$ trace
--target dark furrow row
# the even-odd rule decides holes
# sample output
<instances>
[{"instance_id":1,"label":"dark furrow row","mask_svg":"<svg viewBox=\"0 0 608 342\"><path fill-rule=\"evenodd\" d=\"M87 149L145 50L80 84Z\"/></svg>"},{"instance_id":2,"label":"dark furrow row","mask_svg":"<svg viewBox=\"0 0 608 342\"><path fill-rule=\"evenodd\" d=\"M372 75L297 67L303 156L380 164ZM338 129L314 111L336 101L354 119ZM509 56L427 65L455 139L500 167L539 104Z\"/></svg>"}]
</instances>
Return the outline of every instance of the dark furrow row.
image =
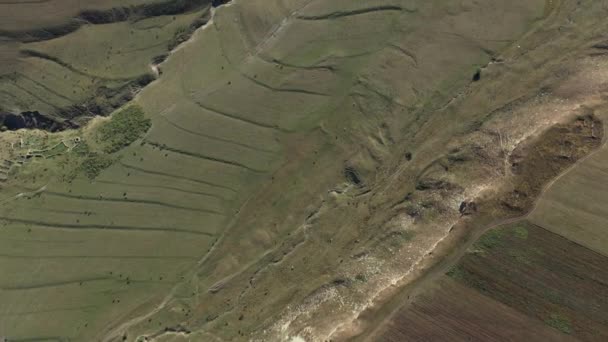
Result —
<instances>
[{"instance_id":1,"label":"dark furrow row","mask_svg":"<svg viewBox=\"0 0 608 342\"><path fill-rule=\"evenodd\" d=\"M11 223L18 223L28 225L33 225L53 229L89 230L109 230L120 231L143 232L167 232L189 234L197 235L214 236L213 234L196 230L165 227L138 227L130 226L110 225L88 224L79 224L57 223L39 221L6 217L0 217L0 220L4 220Z\"/></svg>"},{"instance_id":2,"label":"dark furrow row","mask_svg":"<svg viewBox=\"0 0 608 342\"><path fill-rule=\"evenodd\" d=\"M412 52L396 44L392 43L388 44L389 47L398 51L404 55L410 58L413 62L415 67L418 67L418 60L415 54Z\"/></svg>"},{"instance_id":3,"label":"dark furrow row","mask_svg":"<svg viewBox=\"0 0 608 342\"><path fill-rule=\"evenodd\" d=\"M75 307L67 308L61 308L42 310L31 311L21 312L8 312L0 313L0 317L23 316L40 314L60 312L73 311L85 311L98 308L100 306L94 305L88 305L84 306Z\"/></svg>"},{"instance_id":4,"label":"dark furrow row","mask_svg":"<svg viewBox=\"0 0 608 342\"><path fill-rule=\"evenodd\" d=\"M182 176L177 175L163 172L150 170L130 165L120 162L120 165L127 169L130 169L145 173L163 176L171 178L179 179L209 186L221 189L227 190L236 194L238 191L229 187L222 185L215 184L210 182L198 179Z\"/></svg>"},{"instance_id":5,"label":"dark furrow row","mask_svg":"<svg viewBox=\"0 0 608 342\"><path fill-rule=\"evenodd\" d=\"M155 188L174 191L201 196L210 197L217 199L221 201L226 201L228 200L216 194L205 192L192 190L188 190L176 187L167 186L159 185L137 184L125 183L121 182L100 180L96 180L95 183L109 184L113 185L117 185L130 187L151 188Z\"/></svg>"},{"instance_id":6,"label":"dark furrow row","mask_svg":"<svg viewBox=\"0 0 608 342\"><path fill-rule=\"evenodd\" d=\"M33 50L28 49L20 50L20 54L25 57L37 58L49 61L69 70L79 75L95 79L103 80L108 81L131 81L139 77L129 78L111 78L99 76L87 73L78 69L56 57L49 55L45 53Z\"/></svg>"},{"instance_id":7,"label":"dark furrow row","mask_svg":"<svg viewBox=\"0 0 608 342\"><path fill-rule=\"evenodd\" d=\"M263 61L270 64L275 64L283 67L296 69L309 70L323 70L328 71L332 73L336 71L336 66L331 64L325 65L298 65L289 63L275 58L271 58L258 53L257 57Z\"/></svg>"},{"instance_id":8,"label":"dark furrow row","mask_svg":"<svg viewBox=\"0 0 608 342\"><path fill-rule=\"evenodd\" d=\"M140 256L136 255L38 255L22 255L0 254L0 258L13 259L134 259L149 260L164 259L177 260L181 259L188 260L194 260L198 259L198 256L156 256L144 255Z\"/></svg>"},{"instance_id":9,"label":"dark furrow row","mask_svg":"<svg viewBox=\"0 0 608 342\"><path fill-rule=\"evenodd\" d=\"M205 155L198 153L183 150L155 142L147 140L145 142L151 145L171 152L205 160L226 165L237 167L247 170L254 173L263 173L267 171L254 168L238 162L220 158Z\"/></svg>"},{"instance_id":10,"label":"dark furrow row","mask_svg":"<svg viewBox=\"0 0 608 342\"><path fill-rule=\"evenodd\" d=\"M404 9L403 7L394 5L385 5L383 6L377 6L347 11L338 11L325 14L309 16L301 15L296 16L297 19L306 20L324 20L340 18L353 16L376 12L389 11L403 11ZM405 9L405 10L409 12L416 12L414 11Z\"/></svg>"},{"instance_id":11,"label":"dark furrow row","mask_svg":"<svg viewBox=\"0 0 608 342\"><path fill-rule=\"evenodd\" d=\"M257 79L250 76L245 73L240 73L243 77L257 85L269 90L278 92L297 93L301 94L319 96L328 97L331 95L323 93L304 89L290 88L277 88L262 82Z\"/></svg>"},{"instance_id":12,"label":"dark furrow row","mask_svg":"<svg viewBox=\"0 0 608 342\"><path fill-rule=\"evenodd\" d=\"M26 88L21 86L17 83L13 83L12 85L16 88L22 91L36 99L41 102L48 105L49 106L58 110L60 110L58 106L44 99Z\"/></svg>"},{"instance_id":13,"label":"dark furrow row","mask_svg":"<svg viewBox=\"0 0 608 342\"><path fill-rule=\"evenodd\" d=\"M20 72L16 72L16 74L20 76L19 77L27 80L42 88L46 91L62 99L71 103L75 101L75 100L68 97L60 93L40 82L31 78L28 76Z\"/></svg>"},{"instance_id":14,"label":"dark furrow row","mask_svg":"<svg viewBox=\"0 0 608 342\"><path fill-rule=\"evenodd\" d=\"M50 191L45 191L44 194L47 195L81 200L90 201L103 201L112 202L135 203L156 205L169 208L185 210L212 214L219 215L225 215L222 213L214 210L189 207L182 206L164 202L159 201L139 199L123 198L105 197L99 196L73 195L69 194Z\"/></svg>"},{"instance_id":15,"label":"dark furrow row","mask_svg":"<svg viewBox=\"0 0 608 342\"><path fill-rule=\"evenodd\" d=\"M15 1L5 0L1 0L0 3L0 5L13 5L32 4L38 4L45 3L50 1L52 0L19 0Z\"/></svg>"},{"instance_id":16,"label":"dark furrow row","mask_svg":"<svg viewBox=\"0 0 608 342\"><path fill-rule=\"evenodd\" d=\"M283 132L290 132L282 128L277 125L273 125L249 119L233 114L213 108L209 106L198 101L193 101L195 104L209 112L215 114L224 118L235 120L253 125L264 128L271 129Z\"/></svg>"},{"instance_id":17,"label":"dark furrow row","mask_svg":"<svg viewBox=\"0 0 608 342\"><path fill-rule=\"evenodd\" d=\"M169 124L177 129L186 133L213 140L219 141L225 143L230 144L258 152L273 154L275 151L270 150L254 146L250 144L241 143L236 141L203 133L186 128L170 120L166 117L162 115L158 115L165 121Z\"/></svg>"},{"instance_id":18,"label":"dark furrow row","mask_svg":"<svg viewBox=\"0 0 608 342\"><path fill-rule=\"evenodd\" d=\"M34 284L18 286L0 286L0 289L6 291L27 290L47 288L64 286L68 285L77 284L88 282L92 282L108 280L113 279L110 277L104 276L102 277L93 277L78 279L54 282Z\"/></svg>"}]
</instances>

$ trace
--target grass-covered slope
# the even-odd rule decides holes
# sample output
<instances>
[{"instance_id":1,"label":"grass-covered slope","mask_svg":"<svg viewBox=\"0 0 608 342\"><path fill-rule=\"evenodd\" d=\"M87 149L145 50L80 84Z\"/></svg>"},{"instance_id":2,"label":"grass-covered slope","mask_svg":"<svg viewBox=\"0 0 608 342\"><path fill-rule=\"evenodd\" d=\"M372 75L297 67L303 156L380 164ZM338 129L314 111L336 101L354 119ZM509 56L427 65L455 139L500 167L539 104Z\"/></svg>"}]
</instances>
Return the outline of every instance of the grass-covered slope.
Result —
<instances>
[{"instance_id":1,"label":"grass-covered slope","mask_svg":"<svg viewBox=\"0 0 608 342\"><path fill-rule=\"evenodd\" d=\"M108 121L95 120L82 130L61 132L49 138L78 136L89 147L65 153L56 162L37 158L8 173L3 188L0 271L11 276L0 281L1 330L14 339L103 340L288 340L297 336L312 341L358 334L348 326L382 289L410 274L465 213L487 184L491 192L518 178L508 171L506 151L526 154L530 136L582 114L570 107L551 117L541 84L557 73L565 57L557 58L554 37L562 22L545 1L500 1L456 3L441 1L285 1L251 0L220 7L211 21L160 65L161 77L143 89L132 102L141 108L125 106ZM92 75L113 77L144 68L123 56L123 47L134 43L124 22L92 26L108 30L99 37L120 45L122 53L103 52L125 64L102 63L97 56L81 59L78 49L53 47L50 41L31 43L31 50L62 56L62 63L31 54L26 59L69 70L86 84ZM127 23L147 27L179 27L160 17ZM9 151L22 148L19 139L35 133L7 132ZM86 43L86 27L55 41L72 40ZM567 162L555 162L557 171L594 147L588 143ZM533 121L518 99L535 109ZM587 127L577 136L588 136L594 132ZM568 44L581 37L563 36ZM81 165L76 172L65 176L76 165Z\"/></svg>"},{"instance_id":2,"label":"grass-covered slope","mask_svg":"<svg viewBox=\"0 0 608 342\"><path fill-rule=\"evenodd\" d=\"M351 256L375 244L384 252L384 238L392 233L368 217L375 198L355 196L366 189L380 188L384 163L401 163L407 150L415 152L414 169L437 156L429 153L445 142L438 139L421 148L422 140L406 142L435 111L448 103L454 91L470 84L477 68L489 61L488 50L507 46L507 42L479 42L483 47L466 41L480 33L464 24L477 15L457 8L435 12L442 5L417 3L414 11L406 8L408 4L397 3L401 10L359 11L376 5L362 2L331 4L350 14L311 21L307 17L335 10L315 2L294 2L287 10L264 1L233 4L218 11L212 26L196 34L193 40L175 53L163 67L163 78L143 92L139 101L148 113L157 114L147 140L181 155L221 160L227 169L238 163L247 172L246 185L268 166L272 167L257 193L239 209L239 214L187 283L178 288L179 294L157 312L132 322L129 336L174 335L157 328L157 321L169 327L186 326L196 337L218 335L226 339L283 338L273 327L289 319L301 304L308 310L328 294L353 290L353 300L338 313L323 306L317 318L304 313L294 325L294 331L307 324L319 324L319 335L330 329L322 321L326 314L340 320L364 299L380 278L367 274ZM501 10L526 16L528 24L542 15L542 6L501 4ZM526 26L510 26L505 23L487 35L502 33L516 38ZM358 173L363 190L346 184L344 174L347 165ZM457 116L441 125L445 139L461 128ZM391 197L403 196L416 185L409 183ZM412 244L427 243L425 234L422 239L404 238L397 247L411 240ZM456 24L462 37L441 33ZM273 326L264 338L260 326ZM268 161L282 160L279 170ZM452 51L450 56L441 56L443 48ZM360 279L373 278L370 282L354 280L361 273ZM205 53L206 60L191 57Z\"/></svg>"},{"instance_id":3,"label":"grass-covered slope","mask_svg":"<svg viewBox=\"0 0 608 342\"><path fill-rule=\"evenodd\" d=\"M3 21L4 26L11 26L0 30L0 49L4 58L0 70L0 112L9 112L17 114L28 111L37 112L60 123L69 120L69 124L59 125L65 128L76 125L81 125L95 115L107 115L133 98L138 91L157 77L158 71L151 67L165 58L167 54L210 18L211 1L203 0L143 0L123 2L107 1L92 1L76 4L69 1L59 4L54 1L44 1L33 4L0 3L2 13L15 13L11 17L12 23ZM46 16L34 15L45 12ZM23 17L34 16L29 19Z\"/></svg>"}]
</instances>

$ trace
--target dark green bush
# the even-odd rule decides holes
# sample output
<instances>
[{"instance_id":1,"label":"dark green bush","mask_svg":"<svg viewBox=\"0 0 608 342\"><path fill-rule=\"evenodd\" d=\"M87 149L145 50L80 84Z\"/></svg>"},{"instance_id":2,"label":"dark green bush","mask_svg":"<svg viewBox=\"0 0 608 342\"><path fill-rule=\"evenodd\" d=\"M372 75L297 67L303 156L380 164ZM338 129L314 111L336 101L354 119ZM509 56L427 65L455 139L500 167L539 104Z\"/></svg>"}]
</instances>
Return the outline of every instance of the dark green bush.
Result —
<instances>
[{"instance_id":1,"label":"dark green bush","mask_svg":"<svg viewBox=\"0 0 608 342\"><path fill-rule=\"evenodd\" d=\"M114 159L108 155L104 154L92 153L87 156L80 166L80 168L83 172L89 179L93 179L97 177L102 171L114 163Z\"/></svg>"},{"instance_id":2,"label":"dark green bush","mask_svg":"<svg viewBox=\"0 0 608 342\"><path fill-rule=\"evenodd\" d=\"M103 147L104 152L109 153L114 153L129 145L141 137L151 126L151 120L145 117L143 110L138 106L130 106L112 115L110 121L103 123L99 129L99 133L98 138L99 142Z\"/></svg>"}]
</instances>

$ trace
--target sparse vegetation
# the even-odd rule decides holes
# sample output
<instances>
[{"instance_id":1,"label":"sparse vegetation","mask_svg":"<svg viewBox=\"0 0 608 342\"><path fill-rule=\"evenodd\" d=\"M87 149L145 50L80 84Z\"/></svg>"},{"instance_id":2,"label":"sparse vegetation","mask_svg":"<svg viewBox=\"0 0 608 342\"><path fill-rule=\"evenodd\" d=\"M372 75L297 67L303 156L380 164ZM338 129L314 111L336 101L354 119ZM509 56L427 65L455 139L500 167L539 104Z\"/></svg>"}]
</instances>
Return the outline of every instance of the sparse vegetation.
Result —
<instances>
[{"instance_id":1,"label":"sparse vegetation","mask_svg":"<svg viewBox=\"0 0 608 342\"><path fill-rule=\"evenodd\" d=\"M514 234L517 238L525 240L528 238L528 231L525 227L521 226L516 226L514 229Z\"/></svg>"},{"instance_id":2,"label":"sparse vegetation","mask_svg":"<svg viewBox=\"0 0 608 342\"><path fill-rule=\"evenodd\" d=\"M466 275L465 271L461 266L457 265L451 267L449 271L446 274L454 279L459 280L465 280L465 275Z\"/></svg>"},{"instance_id":3,"label":"sparse vegetation","mask_svg":"<svg viewBox=\"0 0 608 342\"><path fill-rule=\"evenodd\" d=\"M528 265L531 264L531 260L529 255L527 251L523 249L519 249L515 248L507 251L508 254L517 261L524 264Z\"/></svg>"},{"instance_id":4,"label":"sparse vegetation","mask_svg":"<svg viewBox=\"0 0 608 342\"><path fill-rule=\"evenodd\" d=\"M549 315L549 317L545 319L545 323L554 328L566 334L570 334L572 333L572 329L571 322L567 317L561 314L557 313L553 313Z\"/></svg>"},{"instance_id":5,"label":"sparse vegetation","mask_svg":"<svg viewBox=\"0 0 608 342\"><path fill-rule=\"evenodd\" d=\"M474 247L481 250L490 250L500 246L503 244L503 239L505 236L506 231L502 228L496 228L486 232L476 243L475 241Z\"/></svg>"},{"instance_id":6,"label":"sparse vegetation","mask_svg":"<svg viewBox=\"0 0 608 342\"><path fill-rule=\"evenodd\" d=\"M553 289L547 289L544 293L545 298L547 298L550 302L555 304L562 305L564 304L562 296L555 290Z\"/></svg>"}]
</instances>

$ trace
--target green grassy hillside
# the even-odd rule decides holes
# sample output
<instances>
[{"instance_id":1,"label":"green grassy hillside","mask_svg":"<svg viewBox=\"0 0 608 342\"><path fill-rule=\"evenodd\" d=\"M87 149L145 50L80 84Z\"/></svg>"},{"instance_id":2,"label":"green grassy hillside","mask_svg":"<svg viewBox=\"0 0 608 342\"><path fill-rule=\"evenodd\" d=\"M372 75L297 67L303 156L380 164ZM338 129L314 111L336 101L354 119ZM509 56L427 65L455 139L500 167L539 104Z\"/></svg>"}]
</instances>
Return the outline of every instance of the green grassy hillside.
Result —
<instances>
[{"instance_id":1,"label":"green grassy hillside","mask_svg":"<svg viewBox=\"0 0 608 342\"><path fill-rule=\"evenodd\" d=\"M498 220L518 219L534 208L535 196L543 198L530 217L533 223L550 191L543 188L575 163L578 168L602 153L584 157L601 147L603 114L595 105L605 100L598 45L604 26L599 4L572 1L390 1L239 0L215 9L207 25L192 31L210 12L207 5L173 15L154 15L86 25L56 39L18 43L15 64L0 82L1 109L16 112L25 108L68 120L85 112L82 126L50 134L32 129L0 133L3 160L0 217L0 272L7 275L0 282L0 332L15 340L104 341L322 341L366 337L392 317L382 299L424 275L453 236L471 234L469 242ZM489 313L501 311L511 325L526 324L527 337L560 337L563 317L525 312L495 291L488 297L457 277L448 281L445 293L468 293ZM461 262L509 260L514 272L521 272L516 262L545 256L510 253L510 247L497 254L468 254ZM150 61L172 49L165 61L150 69ZM84 102L86 109L63 110ZM484 264L473 270L485 277ZM518 244L523 232L507 241ZM540 242L551 233L541 230ZM365 315L379 307L378 315Z\"/></svg>"}]
</instances>

